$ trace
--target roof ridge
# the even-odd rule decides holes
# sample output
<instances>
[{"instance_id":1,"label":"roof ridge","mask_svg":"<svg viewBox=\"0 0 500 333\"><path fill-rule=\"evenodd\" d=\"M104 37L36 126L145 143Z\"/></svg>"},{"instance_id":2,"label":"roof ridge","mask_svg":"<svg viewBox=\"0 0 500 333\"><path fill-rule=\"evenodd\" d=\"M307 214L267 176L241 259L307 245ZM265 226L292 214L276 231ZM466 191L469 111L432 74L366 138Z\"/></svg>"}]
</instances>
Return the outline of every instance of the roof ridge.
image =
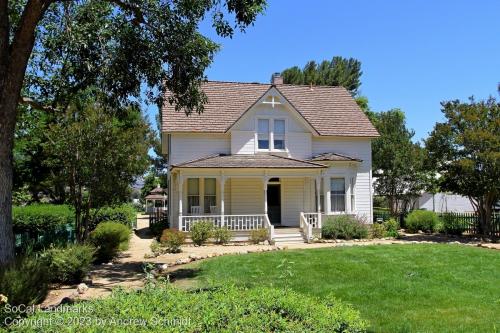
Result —
<instances>
[{"instance_id":1,"label":"roof ridge","mask_svg":"<svg viewBox=\"0 0 500 333\"><path fill-rule=\"evenodd\" d=\"M248 82L225 80L206 80L202 82L205 83L217 83L238 84L256 85L273 86L284 86L305 87L309 88L312 86L309 84L292 84L288 83L278 84L269 83L255 82ZM335 86L329 85L314 85L311 87L315 88L319 88L328 89L335 88L342 89L347 91L348 90L344 87L339 85Z\"/></svg>"}]
</instances>

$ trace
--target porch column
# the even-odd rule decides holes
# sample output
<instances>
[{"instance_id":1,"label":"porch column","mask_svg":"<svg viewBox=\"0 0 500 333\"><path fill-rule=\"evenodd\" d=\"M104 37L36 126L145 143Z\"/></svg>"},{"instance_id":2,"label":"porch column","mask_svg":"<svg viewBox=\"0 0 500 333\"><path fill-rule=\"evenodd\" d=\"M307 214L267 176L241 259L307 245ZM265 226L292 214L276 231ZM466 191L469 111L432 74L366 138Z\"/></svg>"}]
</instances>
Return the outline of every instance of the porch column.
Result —
<instances>
[{"instance_id":1,"label":"porch column","mask_svg":"<svg viewBox=\"0 0 500 333\"><path fill-rule=\"evenodd\" d=\"M221 227L224 227L225 223L225 204L224 197L225 185L226 177L224 176L223 175L220 179L220 205L221 223Z\"/></svg>"},{"instance_id":2,"label":"porch column","mask_svg":"<svg viewBox=\"0 0 500 333\"><path fill-rule=\"evenodd\" d=\"M269 177L265 176L267 177L264 177L264 214L267 215L268 213L267 193L267 188Z\"/></svg>"},{"instance_id":3,"label":"porch column","mask_svg":"<svg viewBox=\"0 0 500 333\"><path fill-rule=\"evenodd\" d=\"M325 176L323 177L324 197L324 208L325 214L329 214L331 212L331 208L330 191L329 177Z\"/></svg>"},{"instance_id":4,"label":"porch column","mask_svg":"<svg viewBox=\"0 0 500 333\"><path fill-rule=\"evenodd\" d=\"M179 224L178 228L182 231L182 224L183 206L183 188L184 178L183 176L179 176L179 190L178 188L179 196Z\"/></svg>"},{"instance_id":5,"label":"porch column","mask_svg":"<svg viewBox=\"0 0 500 333\"><path fill-rule=\"evenodd\" d=\"M318 222L318 228L321 228L322 224L321 207L320 193L321 181L321 177L317 176L315 180L316 190L317 204Z\"/></svg>"}]
</instances>

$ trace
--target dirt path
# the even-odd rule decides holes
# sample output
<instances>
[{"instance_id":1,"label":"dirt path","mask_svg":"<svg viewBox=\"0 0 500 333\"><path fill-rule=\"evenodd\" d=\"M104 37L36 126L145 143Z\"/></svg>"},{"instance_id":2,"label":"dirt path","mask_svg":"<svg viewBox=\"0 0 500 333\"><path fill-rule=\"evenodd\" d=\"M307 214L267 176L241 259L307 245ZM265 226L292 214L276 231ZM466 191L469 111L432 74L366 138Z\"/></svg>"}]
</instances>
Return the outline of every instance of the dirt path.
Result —
<instances>
[{"instance_id":1,"label":"dirt path","mask_svg":"<svg viewBox=\"0 0 500 333\"><path fill-rule=\"evenodd\" d=\"M481 243L479 239L462 237L452 238L441 235L424 235L420 234L406 235L400 240L389 239L354 241L343 241L307 244L303 243L282 245L278 247L269 245L209 245L198 247L190 245L182 246L182 253L172 254L166 254L153 258L145 259L145 255L151 253L150 246L153 238L149 231L149 223L147 215L138 215L137 228L130 241L129 249L121 254L113 263L94 266L90 273L92 283L88 283L89 288L84 294L80 295L76 292L76 285L68 286L61 286L57 289L51 290L43 305L52 305L57 304L66 297L85 299L108 296L112 289L119 286L129 289L141 288L144 284L144 274L143 267L145 263L153 263L159 266L164 264L168 267L168 271L177 271L177 275L183 264L191 261L214 257L226 254L240 254L288 249L308 249L345 246L355 246L426 243L453 243L477 246L500 250L500 244L486 243Z\"/></svg>"}]
</instances>

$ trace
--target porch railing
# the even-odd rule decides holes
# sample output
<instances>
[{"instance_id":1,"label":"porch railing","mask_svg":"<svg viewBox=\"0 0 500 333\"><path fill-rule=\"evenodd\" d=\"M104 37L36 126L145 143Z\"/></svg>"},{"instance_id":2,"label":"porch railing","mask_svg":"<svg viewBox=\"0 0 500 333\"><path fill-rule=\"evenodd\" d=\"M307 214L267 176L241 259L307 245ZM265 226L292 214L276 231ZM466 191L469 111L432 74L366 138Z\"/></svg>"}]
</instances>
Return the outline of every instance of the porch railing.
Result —
<instances>
[{"instance_id":1,"label":"porch railing","mask_svg":"<svg viewBox=\"0 0 500 333\"><path fill-rule=\"evenodd\" d=\"M274 236L274 225L272 225L267 214L265 214L264 217L265 226L268 230L268 240L271 242L273 240Z\"/></svg>"},{"instance_id":2,"label":"porch railing","mask_svg":"<svg viewBox=\"0 0 500 333\"><path fill-rule=\"evenodd\" d=\"M303 214L305 219L312 227L313 228L317 228L321 229L322 225L322 220L321 213L301 213Z\"/></svg>"},{"instance_id":3,"label":"porch railing","mask_svg":"<svg viewBox=\"0 0 500 333\"><path fill-rule=\"evenodd\" d=\"M207 221L212 223L216 227L226 227L232 231L244 231L265 228L267 221L266 222L267 215L263 214L254 214L252 215L210 215L188 216L181 216L180 221L179 230L186 232L190 232L193 225L201 221Z\"/></svg>"},{"instance_id":4,"label":"porch railing","mask_svg":"<svg viewBox=\"0 0 500 333\"><path fill-rule=\"evenodd\" d=\"M313 238L313 233L312 229L313 227L311 223L309 223L307 216L306 218L306 213L301 212L300 215L300 228L302 231L307 241L310 242Z\"/></svg>"}]
</instances>

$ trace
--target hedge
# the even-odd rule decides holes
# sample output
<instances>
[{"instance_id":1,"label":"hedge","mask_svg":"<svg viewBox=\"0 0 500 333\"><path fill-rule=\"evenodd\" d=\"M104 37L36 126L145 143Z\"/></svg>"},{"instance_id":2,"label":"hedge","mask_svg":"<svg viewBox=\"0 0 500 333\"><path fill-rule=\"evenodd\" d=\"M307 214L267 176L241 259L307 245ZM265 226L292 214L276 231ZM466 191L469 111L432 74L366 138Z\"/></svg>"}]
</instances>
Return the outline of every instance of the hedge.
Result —
<instances>
[{"instance_id":1,"label":"hedge","mask_svg":"<svg viewBox=\"0 0 500 333\"><path fill-rule=\"evenodd\" d=\"M92 215L96 214L94 220L90 229L94 229L99 223L109 221L118 222L122 224L126 225L131 228L136 228L136 218L137 214L135 210L132 205L128 204L123 204L123 205L111 207L105 207L92 212Z\"/></svg>"},{"instance_id":2,"label":"hedge","mask_svg":"<svg viewBox=\"0 0 500 333\"><path fill-rule=\"evenodd\" d=\"M74 214L70 207L66 205L38 204L19 207L13 207L13 224L15 232L30 232L37 233L55 229L65 225L74 223Z\"/></svg>"},{"instance_id":3,"label":"hedge","mask_svg":"<svg viewBox=\"0 0 500 333\"><path fill-rule=\"evenodd\" d=\"M10 326L12 332L36 332L42 330L48 332L114 332L118 331L137 332L341 332L350 333L367 331L368 323L360 318L359 313L348 305L332 297L318 298L297 293L288 289L275 289L263 287L244 289L229 286L191 292L178 289L168 285L151 285L142 290L136 291L115 290L110 297L77 303L75 311L49 312L38 312L28 318L24 326ZM91 317L82 324L78 317ZM28 324L35 322L42 323L42 328Z\"/></svg>"}]
</instances>

